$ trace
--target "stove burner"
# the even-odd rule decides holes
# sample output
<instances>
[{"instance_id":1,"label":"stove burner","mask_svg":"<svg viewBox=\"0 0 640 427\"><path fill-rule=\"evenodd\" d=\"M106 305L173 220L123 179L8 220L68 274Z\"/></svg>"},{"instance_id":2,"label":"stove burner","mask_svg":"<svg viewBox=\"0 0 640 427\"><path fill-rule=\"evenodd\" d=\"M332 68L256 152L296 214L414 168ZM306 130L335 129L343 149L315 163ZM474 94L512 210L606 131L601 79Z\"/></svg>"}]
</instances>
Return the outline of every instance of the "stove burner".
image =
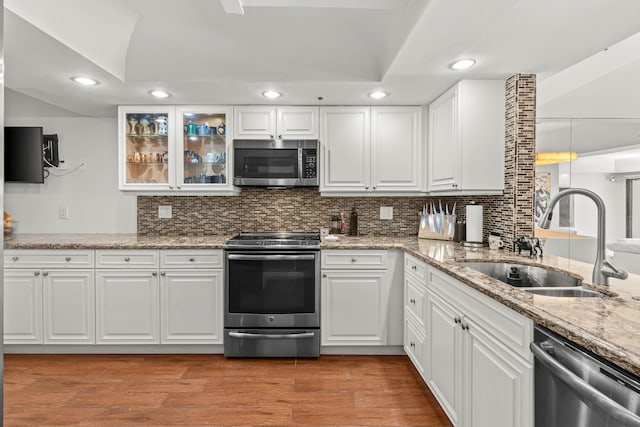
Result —
<instances>
[{"instance_id":1,"label":"stove burner","mask_svg":"<svg viewBox=\"0 0 640 427\"><path fill-rule=\"evenodd\" d=\"M320 239L319 234L315 233L242 233L226 241L224 245L225 249L235 248L242 249L252 248L263 249L277 249L281 248L292 249L298 248L311 249L320 249Z\"/></svg>"}]
</instances>

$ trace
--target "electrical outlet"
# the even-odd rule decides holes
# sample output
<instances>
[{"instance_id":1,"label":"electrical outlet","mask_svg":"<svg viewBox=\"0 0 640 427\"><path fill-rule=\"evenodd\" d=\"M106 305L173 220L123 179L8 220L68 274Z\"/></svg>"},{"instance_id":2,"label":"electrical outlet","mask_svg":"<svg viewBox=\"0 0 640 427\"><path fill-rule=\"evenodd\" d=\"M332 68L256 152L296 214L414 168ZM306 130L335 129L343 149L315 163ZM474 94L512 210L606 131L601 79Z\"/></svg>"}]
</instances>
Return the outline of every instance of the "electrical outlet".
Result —
<instances>
[{"instance_id":1,"label":"electrical outlet","mask_svg":"<svg viewBox=\"0 0 640 427\"><path fill-rule=\"evenodd\" d=\"M60 206L58 209L58 213L59 219L64 220L69 219L69 210L67 206Z\"/></svg>"},{"instance_id":2,"label":"electrical outlet","mask_svg":"<svg viewBox=\"0 0 640 427\"><path fill-rule=\"evenodd\" d=\"M383 220L392 220L393 218L393 207L380 207L380 219Z\"/></svg>"},{"instance_id":3,"label":"electrical outlet","mask_svg":"<svg viewBox=\"0 0 640 427\"><path fill-rule=\"evenodd\" d=\"M160 205L158 208L158 218L163 219L171 219L172 217L172 206L170 205Z\"/></svg>"}]
</instances>

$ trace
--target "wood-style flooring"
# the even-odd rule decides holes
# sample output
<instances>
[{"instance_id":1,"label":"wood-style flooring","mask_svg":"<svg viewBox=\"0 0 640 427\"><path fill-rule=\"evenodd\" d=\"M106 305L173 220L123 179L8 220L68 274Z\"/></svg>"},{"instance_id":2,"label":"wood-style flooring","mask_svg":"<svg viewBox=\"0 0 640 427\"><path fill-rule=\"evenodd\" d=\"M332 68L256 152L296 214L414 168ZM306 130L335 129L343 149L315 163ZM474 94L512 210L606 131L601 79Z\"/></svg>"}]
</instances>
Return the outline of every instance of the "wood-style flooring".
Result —
<instances>
[{"instance_id":1,"label":"wood-style flooring","mask_svg":"<svg viewBox=\"0 0 640 427\"><path fill-rule=\"evenodd\" d=\"M433 396L421 380L406 356L323 356L318 359L226 359L220 355L5 355L4 426L38 426L61 425L96 426L157 426L166 425L221 426L419 426L439 427L451 425Z\"/></svg>"}]
</instances>

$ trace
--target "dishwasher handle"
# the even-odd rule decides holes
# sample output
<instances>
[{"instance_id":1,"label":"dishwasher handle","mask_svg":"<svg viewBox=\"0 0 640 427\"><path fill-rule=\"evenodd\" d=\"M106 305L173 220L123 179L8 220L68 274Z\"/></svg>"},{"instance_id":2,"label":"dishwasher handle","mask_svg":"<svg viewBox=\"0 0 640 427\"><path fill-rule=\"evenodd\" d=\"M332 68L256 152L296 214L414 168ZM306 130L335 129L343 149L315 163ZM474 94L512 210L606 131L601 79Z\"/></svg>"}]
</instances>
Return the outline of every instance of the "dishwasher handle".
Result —
<instances>
[{"instance_id":1,"label":"dishwasher handle","mask_svg":"<svg viewBox=\"0 0 640 427\"><path fill-rule=\"evenodd\" d=\"M604 411L612 418L628 427L640 427L640 417L619 404L602 393L574 374L545 351L541 346L531 341L530 348L535 358L551 372L556 377L566 384L570 388L582 399L587 400L595 406Z\"/></svg>"}]
</instances>

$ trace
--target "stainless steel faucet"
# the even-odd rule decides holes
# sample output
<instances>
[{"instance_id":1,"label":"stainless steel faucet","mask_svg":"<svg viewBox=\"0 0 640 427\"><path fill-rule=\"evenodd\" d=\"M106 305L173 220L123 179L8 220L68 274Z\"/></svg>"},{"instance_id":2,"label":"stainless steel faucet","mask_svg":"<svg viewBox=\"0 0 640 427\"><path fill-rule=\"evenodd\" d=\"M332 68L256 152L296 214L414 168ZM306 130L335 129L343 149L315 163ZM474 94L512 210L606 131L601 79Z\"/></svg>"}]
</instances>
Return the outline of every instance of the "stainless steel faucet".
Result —
<instances>
[{"instance_id":1,"label":"stainless steel faucet","mask_svg":"<svg viewBox=\"0 0 640 427\"><path fill-rule=\"evenodd\" d=\"M625 279L629 276L627 272L612 265L606 258L605 218L605 206L603 200L596 194L590 190L579 188L570 188L560 192L551 199L547 209L538 222L539 227L546 229L549 228L552 216L552 212L559 200L566 196L573 194L583 195L593 200L597 207L598 220L597 233L597 249L596 258L592 275L592 283L600 285L608 285L609 277L621 279Z\"/></svg>"}]
</instances>

